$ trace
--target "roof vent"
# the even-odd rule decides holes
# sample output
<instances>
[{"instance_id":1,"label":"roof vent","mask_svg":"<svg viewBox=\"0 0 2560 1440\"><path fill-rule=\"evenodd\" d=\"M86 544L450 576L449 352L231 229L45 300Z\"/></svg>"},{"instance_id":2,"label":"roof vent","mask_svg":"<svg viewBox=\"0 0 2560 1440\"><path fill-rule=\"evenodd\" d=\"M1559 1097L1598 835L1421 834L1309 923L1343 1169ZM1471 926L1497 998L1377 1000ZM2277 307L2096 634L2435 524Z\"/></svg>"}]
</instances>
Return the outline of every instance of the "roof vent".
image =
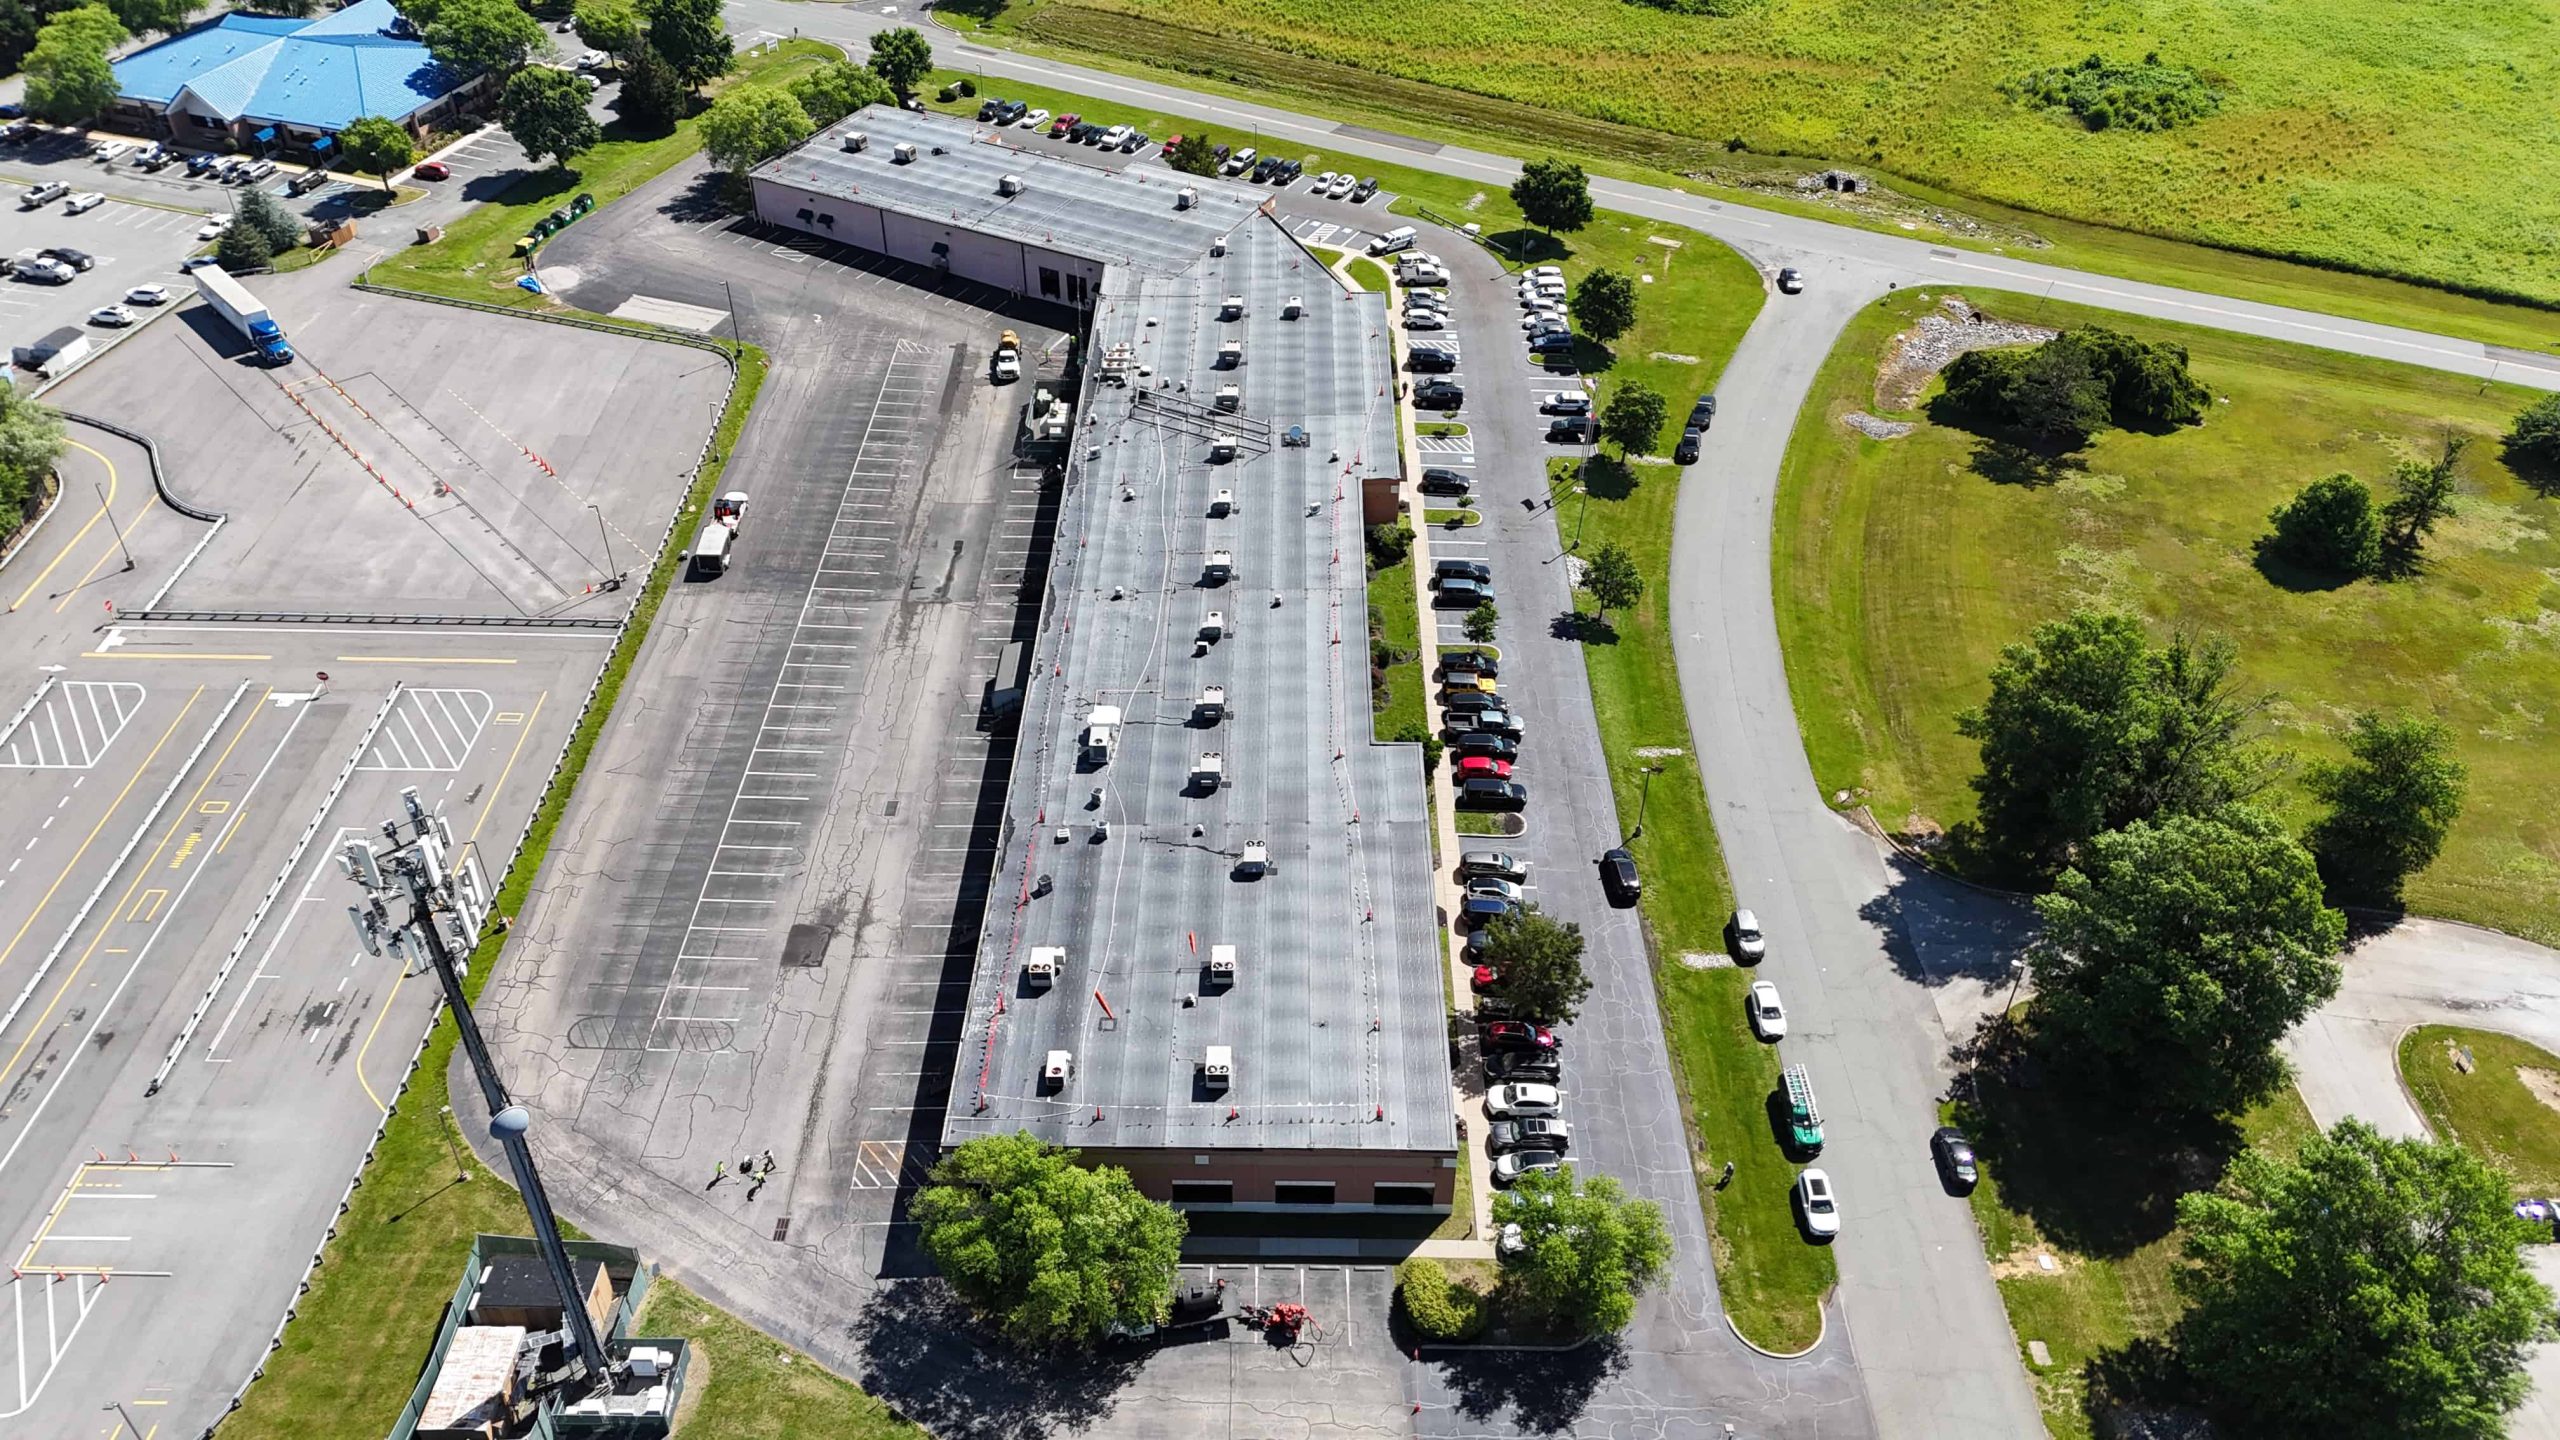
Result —
<instances>
[{"instance_id":1,"label":"roof vent","mask_svg":"<svg viewBox=\"0 0 2560 1440\"><path fill-rule=\"evenodd\" d=\"M861 152L867 150L870 136L864 131L851 131L842 138L842 148L848 152Z\"/></svg>"},{"instance_id":2,"label":"roof vent","mask_svg":"<svg viewBox=\"0 0 2560 1440\"><path fill-rule=\"evenodd\" d=\"M1191 187L1183 187L1176 192L1176 210L1187 210L1192 208L1198 203L1198 191Z\"/></svg>"},{"instance_id":3,"label":"roof vent","mask_svg":"<svg viewBox=\"0 0 2560 1440\"><path fill-rule=\"evenodd\" d=\"M903 164L913 163L917 155L917 148L912 142L899 142L892 146L892 163Z\"/></svg>"},{"instance_id":4,"label":"roof vent","mask_svg":"<svg viewBox=\"0 0 2560 1440\"><path fill-rule=\"evenodd\" d=\"M1291 319L1298 318L1303 310L1302 297L1293 294L1285 302L1282 313L1283 319Z\"/></svg>"},{"instance_id":5,"label":"roof vent","mask_svg":"<svg viewBox=\"0 0 2560 1440\"><path fill-rule=\"evenodd\" d=\"M1019 174L1006 174L1000 178L998 188L1000 195L1009 197L1021 194L1026 183Z\"/></svg>"}]
</instances>

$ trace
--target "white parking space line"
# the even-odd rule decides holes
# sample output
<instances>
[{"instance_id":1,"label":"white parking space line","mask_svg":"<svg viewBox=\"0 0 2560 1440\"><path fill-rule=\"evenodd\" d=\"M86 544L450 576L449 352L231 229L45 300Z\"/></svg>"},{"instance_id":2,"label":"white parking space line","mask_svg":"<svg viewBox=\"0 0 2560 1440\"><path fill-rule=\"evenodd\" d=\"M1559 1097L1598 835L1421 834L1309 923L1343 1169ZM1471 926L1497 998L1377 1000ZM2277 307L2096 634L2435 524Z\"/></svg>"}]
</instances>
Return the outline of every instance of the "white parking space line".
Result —
<instances>
[{"instance_id":1,"label":"white parking space line","mask_svg":"<svg viewBox=\"0 0 2560 1440\"><path fill-rule=\"evenodd\" d=\"M67 681L52 686L0 740L0 768L85 769L94 764L121 733L146 696L144 686L127 682Z\"/></svg>"},{"instance_id":2,"label":"white parking space line","mask_svg":"<svg viewBox=\"0 0 2560 1440\"><path fill-rule=\"evenodd\" d=\"M495 708L487 692L474 689L419 689L403 691L393 714L385 722L358 768L362 770L440 772L457 771L472 750Z\"/></svg>"}]
</instances>

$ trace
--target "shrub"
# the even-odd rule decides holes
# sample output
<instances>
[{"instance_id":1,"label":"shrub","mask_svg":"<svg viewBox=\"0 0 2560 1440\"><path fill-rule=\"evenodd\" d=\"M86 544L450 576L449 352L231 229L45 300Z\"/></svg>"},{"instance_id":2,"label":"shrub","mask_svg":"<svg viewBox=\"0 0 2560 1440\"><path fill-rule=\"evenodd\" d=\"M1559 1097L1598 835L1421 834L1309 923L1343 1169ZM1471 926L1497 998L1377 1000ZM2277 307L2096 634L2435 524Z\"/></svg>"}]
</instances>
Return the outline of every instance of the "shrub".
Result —
<instances>
[{"instance_id":1,"label":"shrub","mask_svg":"<svg viewBox=\"0 0 2560 1440\"><path fill-rule=\"evenodd\" d=\"M2560 472L2560 392L2541 397L2518 414L2504 440L2510 465L2537 472L2529 478L2541 483L2555 472Z\"/></svg>"},{"instance_id":2,"label":"shrub","mask_svg":"<svg viewBox=\"0 0 2560 1440\"><path fill-rule=\"evenodd\" d=\"M2265 542L2272 553L2323 573L2358 576L2374 573L2381 561L2381 520L2370 489L2351 475L2340 472L2312 483L2271 514L2272 530Z\"/></svg>"},{"instance_id":3,"label":"shrub","mask_svg":"<svg viewBox=\"0 0 2560 1440\"><path fill-rule=\"evenodd\" d=\"M2066 110L2092 131L2119 127L2148 132L2163 131L2216 111L2221 97L2194 68L2162 64L2155 51L2138 64L2117 64L2093 54L2076 65L2036 70L2005 87L2012 98L2026 104Z\"/></svg>"},{"instance_id":4,"label":"shrub","mask_svg":"<svg viewBox=\"0 0 2560 1440\"><path fill-rule=\"evenodd\" d=\"M962 77L955 82L959 93L963 97L974 98L978 92L974 79L969 77Z\"/></svg>"},{"instance_id":5,"label":"shrub","mask_svg":"<svg viewBox=\"0 0 2560 1440\"><path fill-rule=\"evenodd\" d=\"M1482 1331L1488 1319L1486 1299L1471 1287L1453 1281L1439 1261L1418 1257L1403 1262L1397 1269L1399 1298L1414 1329L1427 1339L1459 1341L1471 1339Z\"/></svg>"},{"instance_id":6,"label":"shrub","mask_svg":"<svg viewBox=\"0 0 2560 1440\"><path fill-rule=\"evenodd\" d=\"M2201 422L2211 392L2189 373L2189 355L2181 345L2148 342L2096 326L2067 330L2039 346L1972 351L1958 357L1944 372L1940 419L1990 428L2014 428L2075 446L2107 425L2154 433Z\"/></svg>"},{"instance_id":7,"label":"shrub","mask_svg":"<svg viewBox=\"0 0 2560 1440\"><path fill-rule=\"evenodd\" d=\"M1400 516L1396 521L1369 526L1364 534L1372 569L1384 569L1403 562L1410 550L1414 536L1409 521Z\"/></svg>"}]
</instances>

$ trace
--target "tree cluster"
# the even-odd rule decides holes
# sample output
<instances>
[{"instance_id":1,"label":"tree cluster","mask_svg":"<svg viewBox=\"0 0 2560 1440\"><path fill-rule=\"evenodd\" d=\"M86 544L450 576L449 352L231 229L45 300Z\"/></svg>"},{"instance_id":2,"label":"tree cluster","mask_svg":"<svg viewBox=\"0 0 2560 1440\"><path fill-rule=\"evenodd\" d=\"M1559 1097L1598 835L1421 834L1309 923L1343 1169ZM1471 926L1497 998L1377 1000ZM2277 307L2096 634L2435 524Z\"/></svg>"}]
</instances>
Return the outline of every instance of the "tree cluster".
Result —
<instances>
[{"instance_id":1,"label":"tree cluster","mask_svg":"<svg viewBox=\"0 0 2560 1440\"><path fill-rule=\"evenodd\" d=\"M760 87L741 87L724 94L706 110L698 121L706 152L713 163L737 176L808 138L813 131L812 118L792 94Z\"/></svg>"},{"instance_id":2,"label":"tree cluster","mask_svg":"<svg viewBox=\"0 0 2560 1440\"><path fill-rule=\"evenodd\" d=\"M829 61L811 73L792 82L788 88L813 127L824 128L869 104L895 104L896 97L885 81L868 68L848 61Z\"/></svg>"},{"instance_id":3,"label":"tree cluster","mask_svg":"<svg viewBox=\"0 0 2560 1440\"><path fill-rule=\"evenodd\" d=\"M368 115L358 118L338 135L340 150L350 168L374 173L381 176L386 194L394 191L392 176L412 163L416 154L414 139L405 126L387 117Z\"/></svg>"},{"instance_id":4,"label":"tree cluster","mask_svg":"<svg viewBox=\"0 0 2560 1440\"><path fill-rule=\"evenodd\" d=\"M436 62L467 74L514 72L537 56L549 53L550 43L540 23L512 0L435 0L423 25L426 46ZM411 19L418 19L415 0L411 0Z\"/></svg>"},{"instance_id":5,"label":"tree cluster","mask_svg":"<svg viewBox=\"0 0 2560 1440\"><path fill-rule=\"evenodd\" d=\"M1636 283L1622 272L1603 267L1588 274L1572 292L1567 307L1573 322L1588 337L1603 344L1610 343L1634 327L1637 311Z\"/></svg>"},{"instance_id":6,"label":"tree cluster","mask_svg":"<svg viewBox=\"0 0 2560 1440\"><path fill-rule=\"evenodd\" d=\"M2156 433L2201 422L2211 393L2190 374L2188 351L2175 344L2147 342L2098 326L2067 330L2041 345L1969 351L1945 370L1943 404L1952 419L1990 427L2014 429L2047 442L2075 448L2109 427Z\"/></svg>"},{"instance_id":7,"label":"tree cluster","mask_svg":"<svg viewBox=\"0 0 2560 1440\"><path fill-rule=\"evenodd\" d=\"M1493 920L1484 931L1484 961L1501 975L1501 994L1520 1014L1545 1024L1567 1024L1575 1018L1592 985L1582 962L1586 944L1578 923L1555 921L1533 906Z\"/></svg>"},{"instance_id":8,"label":"tree cluster","mask_svg":"<svg viewBox=\"0 0 2560 1440\"><path fill-rule=\"evenodd\" d=\"M1214 174L1218 167L1213 141L1206 132L1192 132L1183 135L1166 157L1170 167L1180 172L1203 176Z\"/></svg>"},{"instance_id":9,"label":"tree cluster","mask_svg":"<svg viewBox=\"0 0 2560 1440\"><path fill-rule=\"evenodd\" d=\"M2369 487L2343 471L2313 482L2270 514L2271 533L2262 542L2267 552L2316 573L2348 577L2376 574L2382 562L2382 518Z\"/></svg>"},{"instance_id":10,"label":"tree cluster","mask_svg":"<svg viewBox=\"0 0 2560 1440\"><path fill-rule=\"evenodd\" d=\"M1521 1246L1502 1255L1505 1289L1526 1313L1548 1324L1588 1335L1620 1331L1632 1320L1638 1297L1665 1273L1671 1253L1670 1237L1660 1209L1652 1201L1628 1198L1616 1180L1596 1175L1579 1181L1570 1167L1528 1174L1494 1199L1492 1219L1498 1230L1518 1225Z\"/></svg>"},{"instance_id":11,"label":"tree cluster","mask_svg":"<svg viewBox=\"0 0 2560 1440\"><path fill-rule=\"evenodd\" d=\"M1483 1330L1490 1316L1484 1296L1470 1286L1454 1281L1440 1261L1425 1257L1408 1258L1396 1268L1397 1296L1413 1329L1427 1340L1454 1341L1471 1340Z\"/></svg>"},{"instance_id":12,"label":"tree cluster","mask_svg":"<svg viewBox=\"0 0 2560 1440\"><path fill-rule=\"evenodd\" d=\"M115 100L118 90L108 55L130 35L126 26L107 5L93 4L59 12L43 24L24 60L24 103L30 113L55 123L76 124L91 119Z\"/></svg>"},{"instance_id":13,"label":"tree cluster","mask_svg":"<svg viewBox=\"0 0 2560 1440\"><path fill-rule=\"evenodd\" d=\"M521 69L508 78L501 92L498 109L509 134L537 164L547 155L561 164L594 147L601 138L601 128L587 109L588 93L585 82L574 74L546 66Z\"/></svg>"},{"instance_id":14,"label":"tree cluster","mask_svg":"<svg viewBox=\"0 0 2560 1440\"><path fill-rule=\"evenodd\" d=\"M2331 809L2311 827L2306 840L2332 896L2342 902L2396 907L2406 879L2433 863L2459 814L2467 784L2467 766L2454 754L2452 733L2440 722L2427 717L2365 713L2353 719L2347 738L2348 759L2311 768L2306 787Z\"/></svg>"},{"instance_id":15,"label":"tree cluster","mask_svg":"<svg viewBox=\"0 0 2560 1440\"><path fill-rule=\"evenodd\" d=\"M2122 128L2153 133L2205 117L2218 109L2221 96L2196 69L2163 63L2155 51L2138 63L2116 63L2092 54L2077 64L2035 70L2005 88L2019 102L2068 111L2090 130Z\"/></svg>"},{"instance_id":16,"label":"tree cluster","mask_svg":"<svg viewBox=\"0 0 2560 1440\"><path fill-rule=\"evenodd\" d=\"M15 530L20 518L39 491L46 476L50 474L66 442L59 414L10 386L0 384L0 534Z\"/></svg>"},{"instance_id":17,"label":"tree cluster","mask_svg":"<svg viewBox=\"0 0 2560 1440\"><path fill-rule=\"evenodd\" d=\"M104 9L131 35L180 29L196 7L191 0L81 0L0 0L0 75L21 69L33 51L45 26L61 15L79 9ZM241 7L278 13L265 3ZM88 114L70 116L68 123L88 118Z\"/></svg>"},{"instance_id":18,"label":"tree cluster","mask_svg":"<svg viewBox=\"0 0 2560 1440\"><path fill-rule=\"evenodd\" d=\"M303 222L267 192L251 188L237 195L234 220L217 241L216 258L227 271L252 272L269 266L275 256L297 248L303 236Z\"/></svg>"},{"instance_id":19,"label":"tree cluster","mask_svg":"<svg viewBox=\"0 0 2560 1440\"><path fill-rule=\"evenodd\" d=\"M1107 1336L1112 1326L1161 1323L1167 1316L1186 1222L1176 1211L1139 1193L1125 1171L1114 1167L1087 1168L1077 1163L1078 1153L1019 1132L967 1141L940 1161L910 1207L921 1246L962 1300L1016 1343L1089 1345Z\"/></svg>"}]
</instances>

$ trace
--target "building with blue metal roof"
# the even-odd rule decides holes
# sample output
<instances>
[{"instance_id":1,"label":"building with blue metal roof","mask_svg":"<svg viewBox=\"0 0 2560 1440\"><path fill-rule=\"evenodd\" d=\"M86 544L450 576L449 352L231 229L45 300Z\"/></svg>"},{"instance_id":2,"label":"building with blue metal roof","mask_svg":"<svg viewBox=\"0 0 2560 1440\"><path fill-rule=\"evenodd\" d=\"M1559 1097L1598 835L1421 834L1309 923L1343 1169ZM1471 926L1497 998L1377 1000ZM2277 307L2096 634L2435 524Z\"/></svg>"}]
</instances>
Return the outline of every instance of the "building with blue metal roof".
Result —
<instances>
[{"instance_id":1,"label":"building with blue metal roof","mask_svg":"<svg viewBox=\"0 0 2560 1440\"><path fill-rule=\"evenodd\" d=\"M114 64L120 97L109 114L129 127L194 148L325 154L334 134L364 115L388 117L422 134L453 114L488 81L439 64L389 0L361 0L317 19L231 13L135 52Z\"/></svg>"}]
</instances>

